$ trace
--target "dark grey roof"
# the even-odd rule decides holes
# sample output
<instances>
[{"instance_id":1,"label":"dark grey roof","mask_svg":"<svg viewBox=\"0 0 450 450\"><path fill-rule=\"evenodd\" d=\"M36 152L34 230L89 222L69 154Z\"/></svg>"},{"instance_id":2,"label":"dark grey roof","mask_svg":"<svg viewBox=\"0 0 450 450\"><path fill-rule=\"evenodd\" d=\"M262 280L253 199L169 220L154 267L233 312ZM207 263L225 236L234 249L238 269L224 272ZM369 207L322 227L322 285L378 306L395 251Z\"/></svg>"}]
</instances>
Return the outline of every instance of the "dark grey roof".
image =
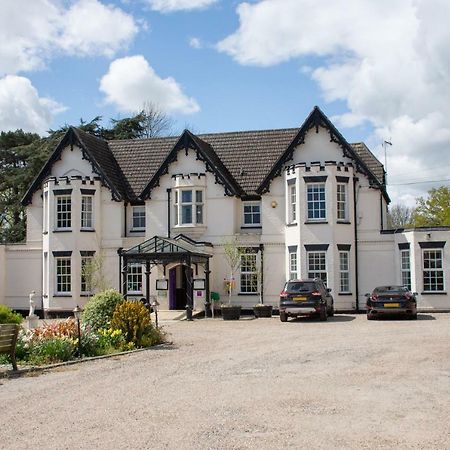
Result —
<instances>
[{"instance_id":1,"label":"dark grey roof","mask_svg":"<svg viewBox=\"0 0 450 450\"><path fill-rule=\"evenodd\" d=\"M126 180L131 199L139 197L143 190L162 164L171 150L178 140L178 137L169 137L167 138L157 138L133 140L123 140L109 141L108 145L120 167Z\"/></svg>"},{"instance_id":2,"label":"dark grey roof","mask_svg":"<svg viewBox=\"0 0 450 450\"><path fill-rule=\"evenodd\" d=\"M62 149L62 147L73 140L71 136L75 136L85 149L88 157L102 174L107 183L116 193L115 197L138 200L152 188L151 183L157 183L157 179L165 170L175 152L178 151L182 142L193 142L195 148L202 152L204 159L215 172L220 174L222 181L228 188L231 195L251 196L266 192L262 188L263 184L270 183L270 179L280 173L279 168L299 140L298 135L312 126L324 125L333 130L353 158L367 167L369 174L376 179L380 188L384 190L384 171L383 166L370 151L364 143L348 144L322 112L316 107L302 126L298 128L201 134L196 136L186 130L180 137L159 137L147 139L107 141L72 127L48 161L24 198L25 202L30 201L32 192L37 189L44 176L49 173L50 167Z\"/></svg>"},{"instance_id":3,"label":"dark grey roof","mask_svg":"<svg viewBox=\"0 0 450 450\"><path fill-rule=\"evenodd\" d=\"M380 184L384 184L384 167L383 165L368 148L365 143L361 142L357 143L352 143L351 146L366 165L375 176L380 183Z\"/></svg>"}]
</instances>

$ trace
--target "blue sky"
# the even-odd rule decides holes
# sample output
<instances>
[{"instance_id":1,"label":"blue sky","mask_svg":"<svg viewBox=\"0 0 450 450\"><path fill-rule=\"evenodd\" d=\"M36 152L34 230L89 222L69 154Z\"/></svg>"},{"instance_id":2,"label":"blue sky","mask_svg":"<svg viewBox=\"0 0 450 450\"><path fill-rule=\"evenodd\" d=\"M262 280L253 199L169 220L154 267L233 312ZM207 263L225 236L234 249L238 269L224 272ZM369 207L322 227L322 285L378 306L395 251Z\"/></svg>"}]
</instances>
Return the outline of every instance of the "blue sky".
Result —
<instances>
[{"instance_id":1,"label":"blue sky","mask_svg":"<svg viewBox=\"0 0 450 450\"><path fill-rule=\"evenodd\" d=\"M143 107L145 102L153 102L175 120L174 132L187 127L198 133L235 130L298 127L314 106L319 105L350 142L365 141L378 157L383 160L382 141L392 140L388 160L390 192L395 201L413 204L414 198L433 186L448 183L450 128L447 119L450 108L450 56L447 44L450 34L444 18L450 15L450 6L444 0L350 0L342 1L284 0L234 1L218 0L34 0L2 0L0 19L0 130L21 128L45 134L45 130L102 116L106 125L109 119L129 116Z\"/></svg>"}]
</instances>

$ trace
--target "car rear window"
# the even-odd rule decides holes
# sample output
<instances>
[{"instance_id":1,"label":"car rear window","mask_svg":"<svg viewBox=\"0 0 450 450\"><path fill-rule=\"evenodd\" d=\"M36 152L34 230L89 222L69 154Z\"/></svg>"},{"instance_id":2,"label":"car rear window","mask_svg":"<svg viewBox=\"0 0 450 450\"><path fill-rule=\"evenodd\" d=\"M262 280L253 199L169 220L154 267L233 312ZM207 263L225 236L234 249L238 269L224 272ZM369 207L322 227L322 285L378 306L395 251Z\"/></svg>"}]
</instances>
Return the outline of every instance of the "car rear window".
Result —
<instances>
[{"instance_id":1,"label":"car rear window","mask_svg":"<svg viewBox=\"0 0 450 450\"><path fill-rule=\"evenodd\" d=\"M374 291L375 293L380 294L387 294L402 293L409 292L408 288L407 288L403 286L383 286L381 287L377 287Z\"/></svg>"},{"instance_id":2,"label":"car rear window","mask_svg":"<svg viewBox=\"0 0 450 450\"><path fill-rule=\"evenodd\" d=\"M289 282L286 287L286 291L291 293L304 292L311 292L315 290L315 286L314 282Z\"/></svg>"}]
</instances>

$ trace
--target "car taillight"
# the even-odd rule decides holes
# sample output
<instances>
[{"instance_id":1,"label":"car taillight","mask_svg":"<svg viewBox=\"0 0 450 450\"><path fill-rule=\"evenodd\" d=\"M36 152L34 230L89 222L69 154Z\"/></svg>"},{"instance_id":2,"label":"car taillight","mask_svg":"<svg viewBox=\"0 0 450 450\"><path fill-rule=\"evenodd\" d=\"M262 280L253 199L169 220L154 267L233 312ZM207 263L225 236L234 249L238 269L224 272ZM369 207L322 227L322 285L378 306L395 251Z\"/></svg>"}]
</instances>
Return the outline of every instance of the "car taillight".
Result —
<instances>
[{"instance_id":1,"label":"car taillight","mask_svg":"<svg viewBox=\"0 0 450 450\"><path fill-rule=\"evenodd\" d=\"M283 290L280 294L281 295L279 296L284 298L288 297L288 293L287 292Z\"/></svg>"},{"instance_id":2,"label":"car taillight","mask_svg":"<svg viewBox=\"0 0 450 450\"><path fill-rule=\"evenodd\" d=\"M410 294L409 293L405 294L405 296L406 300L410 300L414 297Z\"/></svg>"},{"instance_id":3,"label":"car taillight","mask_svg":"<svg viewBox=\"0 0 450 450\"><path fill-rule=\"evenodd\" d=\"M314 291L310 294L313 296L321 296L320 292L318 291Z\"/></svg>"}]
</instances>

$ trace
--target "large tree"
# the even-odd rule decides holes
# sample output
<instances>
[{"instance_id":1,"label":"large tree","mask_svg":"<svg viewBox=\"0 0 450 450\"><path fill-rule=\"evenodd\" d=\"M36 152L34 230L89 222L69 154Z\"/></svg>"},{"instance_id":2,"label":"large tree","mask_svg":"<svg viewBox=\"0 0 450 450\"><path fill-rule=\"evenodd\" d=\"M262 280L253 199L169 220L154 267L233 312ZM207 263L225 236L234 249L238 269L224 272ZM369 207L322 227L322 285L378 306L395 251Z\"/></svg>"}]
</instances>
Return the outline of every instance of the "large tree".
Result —
<instances>
[{"instance_id":1,"label":"large tree","mask_svg":"<svg viewBox=\"0 0 450 450\"><path fill-rule=\"evenodd\" d=\"M395 204L389 208L389 214L390 226L394 228L407 228L413 226L413 217L415 209L402 204Z\"/></svg>"},{"instance_id":2,"label":"large tree","mask_svg":"<svg viewBox=\"0 0 450 450\"><path fill-rule=\"evenodd\" d=\"M417 205L413 217L413 222L415 227L434 226L450 226L450 189L446 186L440 186L442 187L431 189L428 193L428 197L426 198L421 197L417 199Z\"/></svg>"}]
</instances>

